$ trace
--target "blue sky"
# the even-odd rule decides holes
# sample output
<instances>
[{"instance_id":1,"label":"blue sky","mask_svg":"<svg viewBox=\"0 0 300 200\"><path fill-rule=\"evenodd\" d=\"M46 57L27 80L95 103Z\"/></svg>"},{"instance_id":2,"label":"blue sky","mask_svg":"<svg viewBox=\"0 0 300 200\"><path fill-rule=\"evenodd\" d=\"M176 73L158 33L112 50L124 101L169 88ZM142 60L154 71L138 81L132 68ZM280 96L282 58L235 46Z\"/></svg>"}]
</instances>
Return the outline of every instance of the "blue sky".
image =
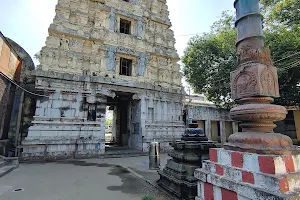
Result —
<instances>
[{"instance_id":1,"label":"blue sky","mask_svg":"<svg viewBox=\"0 0 300 200\"><path fill-rule=\"evenodd\" d=\"M18 43L32 56L40 50L45 43L46 38L48 34L47 30L55 14L55 6L58 0L1 0L0 25L0 31L6 36L12 39ZM174 30L177 42L176 47L180 56L182 56L185 48L191 36L181 36L183 35L207 32L210 30L210 26L221 16L222 11L229 10L233 10L233 4L234 0L167 0L169 8L171 21L173 25L172 29Z\"/></svg>"}]
</instances>

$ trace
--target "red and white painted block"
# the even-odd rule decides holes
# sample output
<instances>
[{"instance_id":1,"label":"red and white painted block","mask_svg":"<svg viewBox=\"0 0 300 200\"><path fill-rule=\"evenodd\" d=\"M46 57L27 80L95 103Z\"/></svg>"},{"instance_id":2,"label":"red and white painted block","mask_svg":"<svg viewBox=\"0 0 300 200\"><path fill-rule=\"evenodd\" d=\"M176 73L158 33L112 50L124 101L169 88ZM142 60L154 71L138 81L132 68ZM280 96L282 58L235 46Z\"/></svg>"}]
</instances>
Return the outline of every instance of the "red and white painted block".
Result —
<instances>
[{"instance_id":1,"label":"red and white painted block","mask_svg":"<svg viewBox=\"0 0 300 200\"><path fill-rule=\"evenodd\" d=\"M195 177L199 180L198 189L198 199L204 200L217 199L226 199L229 195L231 199L246 200L251 199L262 200L275 197L275 199L288 199L285 197L290 197L300 199L300 155L285 155L281 156L271 155L264 155L242 152L238 152L221 149L210 149L210 160L203 161L202 168L195 170ZM213 191L213 197L211 194Z\"/></svg>"},{"instance_id":2,"label":"red and white painted block","mask_svg":"<svg viewBox=\"0 0 300 200\"><path fill-rule=\"evenodd\" d=\"M206 171L208 173L214 174L220 176L230 179L233 181L238 182L255 185L255 187L259 188L273 192L281 191L283 193L292 192L300 189L300 173L296 173L281 175L273 175L261 173L257 173L238 168L222 165L217 164L210 161L204 161L202 166L202 170ZM203 180L203 174L197 169L195 172L195 177L200 180ZM198 175L202 175L202 179L200 176Z\"/></svg>"},{"instance_id":3,"label":"red and white painted block","mask_svg":"<svg viewBox=\"0 0 300 200\"><path fill-rule=\"evenodd\" d=\"M237 194L237 193L215 186L209 183L203 183L203 181L200 185L201 189L201 193L197 193L200 195L197 197L196 196L196 200L252 200L248 198L247 198Z\"/></svg>"},{"instance_id":4,"label":"red and white painted block","mask_svg":"<svg viewBox=\"0 0 300 200\"><path fill-rule=\"evenodd\" d=\"M287 155L283 156L271 155L261 155L250 153L245 153L232 151L221 149L210 149L210 161L223 165L235 167L244 169L249 171L261 173L272 174L278 175L279 174L291 173L296 172L300 172L300 155Z\"/></svg>"}]
</instances>

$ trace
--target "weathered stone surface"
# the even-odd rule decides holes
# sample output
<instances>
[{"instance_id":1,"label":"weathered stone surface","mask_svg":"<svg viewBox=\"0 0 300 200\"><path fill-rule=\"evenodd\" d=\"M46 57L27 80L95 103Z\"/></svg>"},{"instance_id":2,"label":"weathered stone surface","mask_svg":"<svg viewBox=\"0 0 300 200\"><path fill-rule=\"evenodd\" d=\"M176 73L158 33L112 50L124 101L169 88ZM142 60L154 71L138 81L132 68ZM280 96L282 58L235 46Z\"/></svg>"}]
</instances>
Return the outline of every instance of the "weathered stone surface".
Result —
<instances>
[{"instance_id":1,"label":"weathered stone surface","mask_svg":"<svg viewBox=\"0 0 300 200\"><path fill-rule=\"evenodd\" d=\"M108 71L114 73L118 76L119 68L118 57L124 53L136 60L133 66L133 80L140 76L138 81L147 82L151 82L160 81L163 85L180 88L182 75L179 70L178 60L178 56L174 47L175 41L173 32L170 28L170 23L166 3L157 0L150 4L146 2L141 2L137 4L134 2L126 2L117 0L101 3L97 1L85 0L87 1L70 1L58 4L56 8L56 15L49 29L49 36L40 54L40 59L41 63L39 68L46 71L50 71L63 72L73 74L80 74L91 75L95 74L105 76ZM131 34L121 34L119 29L120 25L120 19L125 19L131 21Z\"/></svg>"},{"instance_id":2,"label":"weathered stone surface","mask_svg":"<svg viewBox=\"0 0 300 200\"><path fill-rule=\"evenodd\" d=\"M279 91L277 71L276 67L267 66L263 64L257 63L253 63L243 66L242 66L231 74L232 84L232 99L239 99L247 97L258 96L264 96L279 97Z\"/></svg>"},{"instance_id":3,"label":"weathered stone surface","mask_svg":"<svg viewBox=\"0 0 300 200\"><path fill-rule=\"evenodd\" d=\"M23 142L24 149L23 156L61 157L59 156L71 157L76 154L87 155L104 153L105 119L105 107L109 98L115 99L119 93L124 93L133 95L128 107L131 113L128 117L127 130L122 130L122 142L132 148L148 151L149 142L155 140L161 142L162 151L170 149L169 143L179 138L184 128L182 117L182 110L183 88L181 84L182 75L178 63L179 57L174 47L175 41L173 32L170 28L171 24L168 15L166 1L156 0L149 2L137 0L131 0L127 2L119 0L66 0L57 2L55 18L49 28L49 35L40 53L40 64L33 74L36 78L36 88L50 97L37 100L35 119L28 135ZM121 57L132 60L132 66L131 76L120 75L120 67ZM120 33L120 25L121 19L131 21L130 34ZM97 106L95 121L91 122L88 116L89 106Z\"/></svg>"}]
</instances>

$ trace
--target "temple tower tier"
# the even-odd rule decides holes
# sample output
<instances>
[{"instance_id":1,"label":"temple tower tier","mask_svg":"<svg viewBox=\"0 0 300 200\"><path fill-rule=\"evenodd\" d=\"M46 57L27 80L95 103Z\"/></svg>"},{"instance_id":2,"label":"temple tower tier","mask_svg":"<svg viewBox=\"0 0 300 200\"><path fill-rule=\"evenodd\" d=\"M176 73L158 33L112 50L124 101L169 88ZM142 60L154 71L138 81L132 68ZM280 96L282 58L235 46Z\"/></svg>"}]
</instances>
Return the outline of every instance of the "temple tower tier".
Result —
<instances>
[{"instance_id":1,"label":"temple tower tier","mask_svg":"<svg viewBox=\"0 0 300 200\"><path fill-rule=\"evenodd\" d=\"M24 159L33 157L50 159L72 157L81 157L96 156L105 152L105 134L107 118L106 110L112 110L113 114L112 127L112 136L114 144L144 151L148 151L148 143L154 140L161 142L162 150L169 149L169 142L179 139L184 127L184 123L182 119L182 105L184 92L181 82L182 75L178 64L179 58L174 46L175 41L169 17L168 8L165 0L155 0L151 1L135 0L65 0L57 2L55 18L49 28L49 35L44 46L39 54L40 65L33 73L36 79L35 87L44 95L37 102L35 115L33 123L29 130L28 135L22 143L23 151L22 155Z\"/></svg>"}]
</instances>

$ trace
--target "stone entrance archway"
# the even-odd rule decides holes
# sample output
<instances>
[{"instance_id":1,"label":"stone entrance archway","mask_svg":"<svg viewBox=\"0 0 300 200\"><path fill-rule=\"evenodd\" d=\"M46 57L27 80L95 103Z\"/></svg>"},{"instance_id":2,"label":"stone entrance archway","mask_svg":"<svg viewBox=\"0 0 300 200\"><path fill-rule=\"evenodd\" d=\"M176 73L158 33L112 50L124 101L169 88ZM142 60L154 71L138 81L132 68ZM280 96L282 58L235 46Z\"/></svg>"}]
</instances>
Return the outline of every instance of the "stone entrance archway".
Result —
<instances>
[{"instance_id":1,"label":"stone entrance archway","mask_svg":"<svg viewBox=\"0 0 300 200\"><path fill-rule=\"evenodd\" d=\"M106 104L112 112L112 116L110 120L112 120L111 125L111 130L108 130L112 133L110 137L106 130L106 148L107 147L112 146L116 146L129 147L129 140L131 132L131 124L132 114L134 115L131 110L133 101L132 99L133 93L115 92L117 97L113 98L109 97L107 98L107 102ZM108 138L110 141L107 140Z\"/></svg>"}]
</instances>

